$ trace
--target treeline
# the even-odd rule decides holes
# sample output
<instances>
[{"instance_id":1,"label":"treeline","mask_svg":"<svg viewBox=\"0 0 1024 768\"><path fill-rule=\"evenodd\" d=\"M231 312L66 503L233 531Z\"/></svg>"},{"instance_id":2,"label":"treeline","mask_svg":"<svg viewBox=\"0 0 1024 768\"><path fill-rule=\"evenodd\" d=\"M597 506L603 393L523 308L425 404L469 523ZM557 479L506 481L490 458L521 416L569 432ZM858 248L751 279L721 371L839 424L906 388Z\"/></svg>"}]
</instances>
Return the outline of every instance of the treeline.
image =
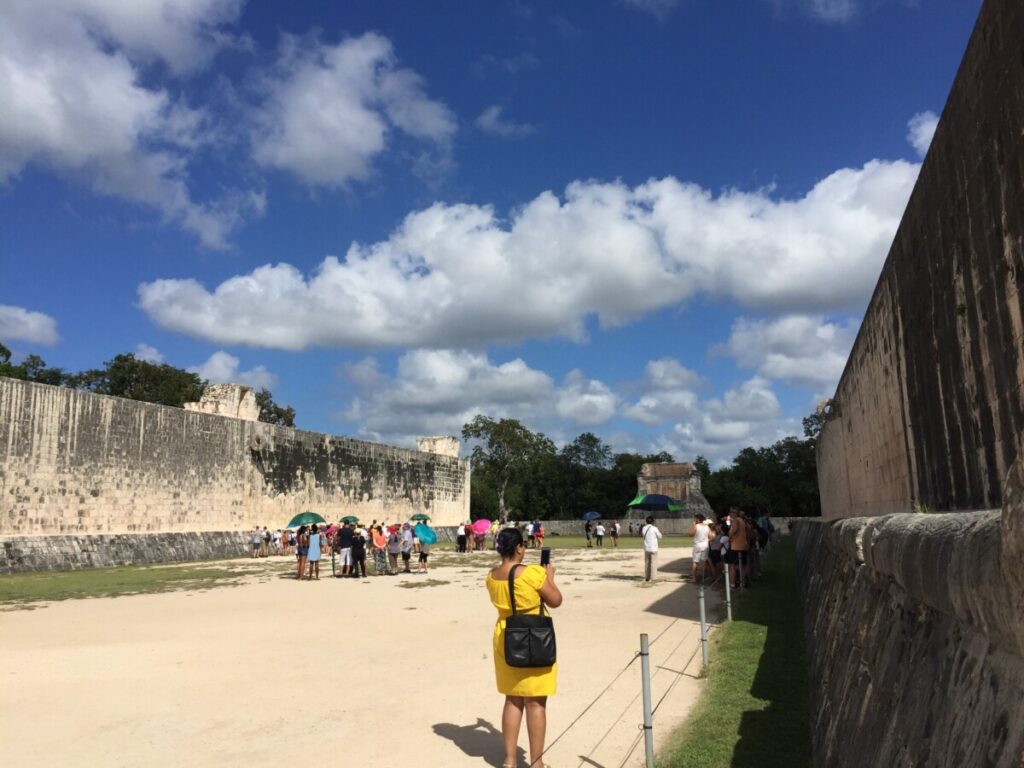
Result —
<instances>
[{"instance_id":1,"label":"treeline","mask_svg":"<svg viewBox=\"0 0 1024 768\"><path fill-rule=\"evenodd\" d=\"M39 355L29 355L19 364L11 364L11 351L0 343L0 376L80 390L180 408L187 402L198 402L208 383L196 374L164 363L153 363L138 359L131 353L119 354L99 368L76 372L69 372L57 367L49 367ZM293 408L276 404L270 391L264 388L255 393L260 410L259 421L283 426L294 427L295 412Z\"/></svg>"},{"instance_id":2,"label":"treeline","mask_svg":"<svg viewBox=\"0 0 1024 768\"><path fill-rule=\"evenodd\" d=\"M674 461L673 456L664 452L653 454L613 453L612 448L593 433L583 433L560 449L543 433L533 432L515 419L495 419L479 414L462 429L463 438L472 442L473 481L471 487L471 510L474 518L503 519L578 519L584 512L593 510L609 517L621 516L637 491L637 476L643 463ZM701 475L704 495L716 512L734 506L751 510L762 509L776 516L814 516L820 514L815 455L817 436L820 425L817 415L804 419L804 439L788 437L767 448L744 448L728 466L713 471L705 457L699 456L693 461Z\"/></svg>"}]
</instances>

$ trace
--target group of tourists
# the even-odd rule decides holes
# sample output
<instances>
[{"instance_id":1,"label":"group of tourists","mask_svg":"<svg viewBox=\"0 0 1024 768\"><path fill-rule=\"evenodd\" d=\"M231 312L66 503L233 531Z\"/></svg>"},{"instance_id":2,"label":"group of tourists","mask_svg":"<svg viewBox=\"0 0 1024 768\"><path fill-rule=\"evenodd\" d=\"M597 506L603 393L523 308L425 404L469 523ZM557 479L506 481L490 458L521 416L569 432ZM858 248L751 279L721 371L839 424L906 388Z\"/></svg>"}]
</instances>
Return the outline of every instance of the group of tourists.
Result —
<instances>
[{"instance_id":1,"label":"group of tourists","mask_svg":"<svg viewBox=\"0 0 1024 768\"><path fill-rule=\"evenodd\" d=\"M722 573L725 565L733 566L729 569L730 586L734 588L749 587L752 579L758 574L760 567L760 553L769 545L775 529L768 514L761 511L753 515L731 506L727 513L716 520L697 513L689 533L693 538L693 580L717 580Z\"/></svg>"},{"instance_id":2,"label":"group of tourists","mask_svg":"<svg viewBox=\"0 0 1024 768\"><path fill-rule=\"evenodd\" d=\"M394 524L374 522L365 527L357 523L344 523L339 526L304 525L293 531L288 529L273 531L257 527L251 532L252 558L296 554L296 579L319 580L319 562L333 553L338 561L337 577L363 578L367 576L367 558L371 559L374 576L395 575L399 573L427 573L430 545L419 539L410 523ZM418 567L414 572L410 566L415 556Z\"/></svg>"},{"instance_id":3,"label":"group of tourists","mask_svg":"<svg viewBox=\"0 0 1024 768\"><path fill-rule=\"evenodd\" d=\"M606 535L610 536L613 548L617 549L621 531L621 525L616 521L612 521L607 527L603 522L599 520L595 522L587 520L584 525L584 533L588 548L598 547L603 548L604 539Z\"/></svg>"}]
</instances>

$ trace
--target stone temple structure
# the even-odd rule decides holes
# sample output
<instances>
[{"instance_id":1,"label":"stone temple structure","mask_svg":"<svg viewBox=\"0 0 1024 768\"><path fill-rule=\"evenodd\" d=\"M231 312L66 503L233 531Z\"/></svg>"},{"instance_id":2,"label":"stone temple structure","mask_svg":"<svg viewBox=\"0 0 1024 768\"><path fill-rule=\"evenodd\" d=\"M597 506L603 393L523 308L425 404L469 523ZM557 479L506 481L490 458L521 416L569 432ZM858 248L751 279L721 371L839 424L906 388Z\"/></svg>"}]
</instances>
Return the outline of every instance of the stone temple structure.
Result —
<instances>
[{"instance_id":1,"label":"stone temple structure","mask_svg":"<svg viewBox=\"0 0 1024 768\"><path fill-rule=\"evenodd\" d=\"M936 132L823 426L817 452L824 521L794 522L810 672L813 764L825 768L944 766L1024 767L1024 1L985 0Z\"/></svg>"},{"instance_id":2,"label":"stone temple structure","mask_svg":"<svg viewBox=\"0 0 1024 768\"><path fill-rule=\"evenodd\" d=\"M690 517L697 513L710 514L712 510L701 490L701 476L695 465L690 463L672 462L644 463L637 477L638 494L662 494L678 500L683 508L679 516ZM666 513L659 513L659 517L666 516Z\"/></svg>"}]
</instances>

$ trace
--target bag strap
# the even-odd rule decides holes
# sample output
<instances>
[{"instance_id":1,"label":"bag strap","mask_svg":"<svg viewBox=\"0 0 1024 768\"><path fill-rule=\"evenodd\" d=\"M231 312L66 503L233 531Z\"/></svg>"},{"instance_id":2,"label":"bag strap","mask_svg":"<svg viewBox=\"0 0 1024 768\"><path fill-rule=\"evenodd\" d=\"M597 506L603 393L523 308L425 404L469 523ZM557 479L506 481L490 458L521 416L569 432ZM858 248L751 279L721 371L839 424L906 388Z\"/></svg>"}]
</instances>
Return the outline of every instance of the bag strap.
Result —
<instances>
[{"instance_id":1,"label":"bag strap","mask_svg":"<svg viewBox=\"0 0 1024 768\"><path fill-rule=\"evenodd\" d=\"M512 613L513 617L517 614L514 585L516 568L524 566L520 564L514 566L509 570L508 582L510 601ZM540 598L540 608L539 615L546 615L543 598Z\"/></svg>"}]
</instances>

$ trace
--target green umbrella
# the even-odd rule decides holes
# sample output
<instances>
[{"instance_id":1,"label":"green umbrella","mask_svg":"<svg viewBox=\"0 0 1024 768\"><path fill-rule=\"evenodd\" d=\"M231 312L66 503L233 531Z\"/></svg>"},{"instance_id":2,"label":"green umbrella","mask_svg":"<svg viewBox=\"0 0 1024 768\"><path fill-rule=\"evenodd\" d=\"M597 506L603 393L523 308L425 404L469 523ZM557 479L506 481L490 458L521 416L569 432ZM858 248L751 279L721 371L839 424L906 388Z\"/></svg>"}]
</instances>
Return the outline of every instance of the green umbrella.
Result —
<instances>
[{"instance_id":1,"label":"green umbrella","mask_svg":"<svg viewBox=\"0 0 1024 768\"><path fill-rule=\"evenodd\" d=\"M431 518L427 515L423 513L418 513L413 515L410 519L413 521L429 521Z\"/></svg>"},{"instance_id":2,"label":"green umbrella","mask_svg":"<svg viewBox=\"0 0 1024 768\"><path fill-rule=\"evenodd\" d=\"M678 512L683 508L676 500L664 495L658 494L641 494L632 500L627 506L634 509L649 511L674 512Z\"/></svg>"},{"instance_id":3,"label":"green umbrella","mask_svg":"<svg viewBox=\"0 0 1024 768\"><path fill-rule=\"evenodd\" d=\"M294 516L286 527L290 528L297 527L304 525L319 524L325 524L326 520L318 514L310 511L306 511Z\"/></svg>"},{"instance_id":4,"label":"green umbrella","mask_svg":"<svg viewBox=\"0 0 1024 768\"><path fill-rule=\"evenodd\" d=\"M347 515L342 517L340 522L348 524L349 523L354 524L359 522L359 517L352 515Z\"/></svg>"}]
</instances>

